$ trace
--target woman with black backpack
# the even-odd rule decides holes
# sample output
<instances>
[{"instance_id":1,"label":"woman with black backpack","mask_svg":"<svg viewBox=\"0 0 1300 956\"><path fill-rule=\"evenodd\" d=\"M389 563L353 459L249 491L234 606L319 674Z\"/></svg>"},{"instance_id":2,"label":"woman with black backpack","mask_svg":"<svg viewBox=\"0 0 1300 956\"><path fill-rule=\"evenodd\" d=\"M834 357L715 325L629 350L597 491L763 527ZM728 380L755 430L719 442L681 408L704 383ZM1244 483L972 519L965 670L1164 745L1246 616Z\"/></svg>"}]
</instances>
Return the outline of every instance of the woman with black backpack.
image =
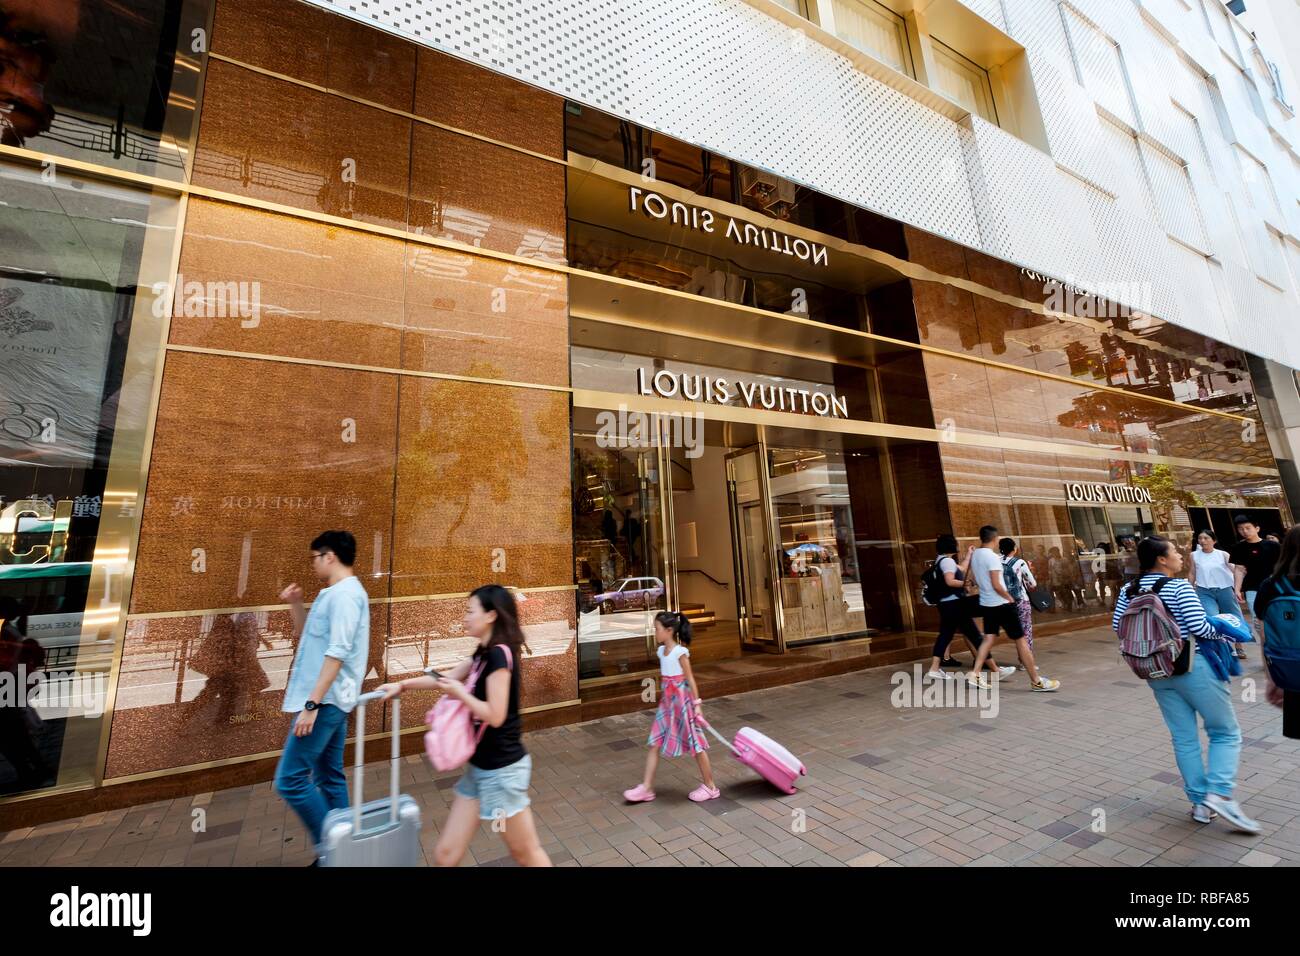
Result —
<instances>
[{"instance_id":1,"label":"woman with black backpack","mask_svg":"<svg viewBox=\"0 0 1300 956\"><path fill-rule=\"evenodd\" d=\"M1269 629L1290 624L1293 630L1286 635L1292 648L1300 641L1300 603L1295 602L1295 592L1300 592L1300 525L1294 525L1284 537L1278 562L1272 575L1259 586L1254 605L1254 612L1257 619L1264 622L1265 636L1264 651L1267 679L1267 701L1283 709L1283 736L1294 739L1300 738L1300 685L1280 687L1274 680L1275 667L1280 673L1281 668L1269 661L1268 642ZM1271 624L1267 614L1270 606L1280 598L1286 600L1297 612L1296 616L1273 615L1281 620L1279 624ZM1274 641L1279 636L1274 629Z\"/></svg>"},{"instance_id":2,"label":"woman with black backpack","mask_svg":"<svg viewBox=\"0 0 1300 956\"><path fill-rule=\"evenodd\" d=\"M922 595L924 602L937 608L940 619L940 627L932 653L931 665L925 677L930 680L951 680L954 676L942 670L942 663L954 636L960 630L970 646L973 654L978 650L984 638L972 617L971 604L965 593L964 578L968 572L974 547L969 547L963 561L959 563L956 558L959 548L956 538L951 534L940 534L936 541L936 560L922 577ZM999 667L990 655L985 665L1001 678L1014 673L1015 667Z\"/></svg>"}]
</instances>

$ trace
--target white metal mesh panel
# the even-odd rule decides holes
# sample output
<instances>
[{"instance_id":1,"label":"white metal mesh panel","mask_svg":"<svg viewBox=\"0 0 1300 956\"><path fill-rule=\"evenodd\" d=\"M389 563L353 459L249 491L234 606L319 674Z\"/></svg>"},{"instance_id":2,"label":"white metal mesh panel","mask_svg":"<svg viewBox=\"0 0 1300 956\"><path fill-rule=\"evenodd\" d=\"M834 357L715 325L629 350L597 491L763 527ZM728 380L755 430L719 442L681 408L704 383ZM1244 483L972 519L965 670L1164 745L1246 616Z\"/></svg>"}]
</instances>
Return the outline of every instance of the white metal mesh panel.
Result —
<instances>
[{"instance_id":1,"label":"white metal mesh panel","mask_svg":"<svg viewBox=\"0 0 1300 956\"><path fill-rule=\"evenodd\" d=\"M1106 150L1096 148L1101 135L1097 112L1091 96L1049 60L1032 53L1028 58L1052 157L1078 176L1112 193L1117 191L1115 166Z\"/></svg>"},{"instance_id":2,"label":"white metal mesh panel","mask_svg":"<svg viewBox=\"0 0 1300 956\"><path fill-rule=\"evenodd\" d=\"M1102 118L1100 125L1103 142L1116 167L1117 200L1131 212L1153 220L1158 217L1144 171L1136 137L1119 126Z\"/></svg>"},{"instance_id":3,"label":"white metal mesh panel","mask_svg":"<svg viewBox=\"0 0 1300 956\"><path fill-rule=\"evenodd\" d=\"M963 5L1005 33L1007 29L1006 19L1001 0L959 0Z\"/></svg>"},{"instance_id":4,"label":"white metal mesh panel","mask_svg":"<svg viewBox=\"0 0 1300 956\"><path fill-rule=\"evenodd\" d=\"M1176 289L1179 299L1179 325L1222 341L1229 331L1223 307L1219 302L1210 270L1210 262L1204 257L1175 242L1169 242L1170 265L1176 279Z\"/></svg>"},{"instance_id":5,"label":"white metal mesh panel","mask_svg":"<svg viewBox=\"0 0 1300 956\"><path fill-rule=\"evenodd\" d=\"M1083 84L1096 101L1112 114L1135 128L1137 123L1118 46L1114 41L1104 35L1069 6L1063 6L1068 34Z\"/></svg>"},{"instance_id":6,"label":"white metal mesh panel","mask_svg":"<svg viewBox=\"0 0 1300 956\"><path fill-rule=\"evenodd\" d=\"M1048 60L1059 69L1074 74L1073 60L1057 0L1013 0L1005 8L1009 35L1029 51Z\"/></svg>"},{"instance_id":7,"label":"white metal mesh panel","mask_svg":"<svg viewBox=\"0 0 1300 956\"><path fill-rule=\"evenodd\" d=\"M1272 171L1283 208L1267 213L1280 228L1300 229L1300 168L1274 143L1198 17L1173 0L1078 0L1064 14L1057 0L959 0L1025 46L1052 156L1048 162L997 129L960 125L899 91L866 75L850 60L741 0L307 0L315 4L802 183L834 196L1050 273L1119 282L1147 276L1166 319L1188 311L1186 256L1172 253L1155 211L1173 233L1192 242L1191 202L1178 211L1179 184L1173 166L1148 149L1145 166L1132 136L1097 117L1093 101L1184 160L1210 250L1239 271L1223 281L1242 303L1260 296L1236 280L1256 268L1276 281L1285 258L1260 230L1235 227L1225 192L1241 207L1243 220L1259 224L1221 126ZM1180 60L1165 39L1143 22L1143 9L1180 36L1182 52L1228 86L1224 113L1217 115L1203 78ZM1300 350L1281 355L1288 338L1252 331L1249 346L1230 328L1229 341L1300 366ZM1292 293L1267 308L1280 321L1296 322L1297 300ZM1196 119L1180 118L1164 106L1174 95ZM1087 88L1076 83L1073 40ZM1131 70L1136 112L1123 69ZM1048 170L1053 160L1075 175ZM1123 43L1123 61L1109 37ZM1083 218L1091 228L1069 228Z\"/></svg>"},{"instance_id":8,"label":"white metal mesh panel","mask_svg":"<svg viewBox=\"0 0 1300 956\"><path fill-rule=\"evenodd\" d=\"M1150 176L1160 221L1168 233L1201 250L1206 250L1208 242L1197 203L1187 171L1181 163L1162 151L1143 142L1141 149L1143 160Z\"/></svg>"}]
</instances>

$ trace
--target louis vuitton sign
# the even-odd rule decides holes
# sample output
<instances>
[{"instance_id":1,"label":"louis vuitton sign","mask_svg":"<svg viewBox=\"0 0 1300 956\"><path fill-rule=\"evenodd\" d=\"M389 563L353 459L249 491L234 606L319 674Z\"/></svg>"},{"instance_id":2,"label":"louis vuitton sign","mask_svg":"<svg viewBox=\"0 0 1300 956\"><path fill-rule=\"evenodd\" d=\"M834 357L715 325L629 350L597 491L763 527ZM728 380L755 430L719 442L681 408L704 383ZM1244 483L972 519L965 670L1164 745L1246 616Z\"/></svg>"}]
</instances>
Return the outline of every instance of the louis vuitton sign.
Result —
<instances>
[{"instance_id":1,"label":"louis vuitton sign","mask_svg":"<svg viewBox=\"0 0 1300 956\"><path fill-rule=\"evenodd\" d=\"M1151 492L1147 489L1120 484L1109 484L1081 482L1066 482L1065 487L1067 501L1100 504L1153 504Z\"/></svg>"},{"instance_id":2,"label":"louis vuitton sign","mask_svg":"<svg viewBox=\"0 0 1300 956\"><path fill-rule=\"evenodd\" d=\"M818 266L828 266L828 252L824 245L799 237L793 237L773 229L764 228L717 213L709 209L666 198L658 193L633 186L628 189L629 211L685 228L711 234L720 232L737 244L758 247L774 253L787 256Z\"/></svg>"}]
</instances>

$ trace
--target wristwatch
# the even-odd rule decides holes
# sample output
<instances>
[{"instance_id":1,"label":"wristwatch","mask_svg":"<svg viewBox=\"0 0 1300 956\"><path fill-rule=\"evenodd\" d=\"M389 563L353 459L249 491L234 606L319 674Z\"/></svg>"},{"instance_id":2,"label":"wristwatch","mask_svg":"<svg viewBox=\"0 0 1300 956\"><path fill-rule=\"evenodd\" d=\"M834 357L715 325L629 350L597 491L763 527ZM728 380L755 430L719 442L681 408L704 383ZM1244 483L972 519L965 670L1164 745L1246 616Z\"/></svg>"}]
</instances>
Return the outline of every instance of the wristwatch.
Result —
<instances>
[{"instance_id":1,"label":"wristwatch","mask_svg":"<svg viewBox=\"0 0 1300 956\"><path fill-rule=\"evenodd\" d=\"M304 710L309 712L317 710L321 705L313 700L309 699L304 703Z\"/></svg>"}]
</instances>

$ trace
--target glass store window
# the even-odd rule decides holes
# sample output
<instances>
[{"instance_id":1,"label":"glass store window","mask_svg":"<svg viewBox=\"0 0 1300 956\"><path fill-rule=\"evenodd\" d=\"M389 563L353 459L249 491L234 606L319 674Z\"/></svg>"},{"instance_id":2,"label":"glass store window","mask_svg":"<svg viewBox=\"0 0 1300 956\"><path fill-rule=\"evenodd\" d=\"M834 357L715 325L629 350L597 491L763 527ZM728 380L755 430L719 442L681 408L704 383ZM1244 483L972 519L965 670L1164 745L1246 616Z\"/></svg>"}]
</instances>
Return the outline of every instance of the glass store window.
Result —
<instances>
[{"instance_id":1,"label":"glass store window","mask_svg":"<svg viewBox=\"0 0 1300 956\"><path fill-rule=\"evenodd\" d=\"M0 708L0 793L90 782L97 770L99 740L125 568L124 553L111 560L101 550L106 525L119 533L134 522L134 499L109 485L109 464L123 432L137 445L147 417L151 367L133 367L128 360L130 338L140 310L152 315L152 284L166 280L177 212L175 200L62 173L47 181L38 167L0 166L0 399L0 668L14 678L38 676L22 706Z\"/></svg>"},{"instance_id":2,"label":"glass store window","mask_svg":"<svg viewBox=\"0 0 1300 956\"><path fill-rule=\"evenodd\" d=\"M196 99L211 0L20 0L0 0L0 101L9 107L0 112L0 142L53 155L175 180L182 180L195 116Z\"/></svg>"}]
</instances>

